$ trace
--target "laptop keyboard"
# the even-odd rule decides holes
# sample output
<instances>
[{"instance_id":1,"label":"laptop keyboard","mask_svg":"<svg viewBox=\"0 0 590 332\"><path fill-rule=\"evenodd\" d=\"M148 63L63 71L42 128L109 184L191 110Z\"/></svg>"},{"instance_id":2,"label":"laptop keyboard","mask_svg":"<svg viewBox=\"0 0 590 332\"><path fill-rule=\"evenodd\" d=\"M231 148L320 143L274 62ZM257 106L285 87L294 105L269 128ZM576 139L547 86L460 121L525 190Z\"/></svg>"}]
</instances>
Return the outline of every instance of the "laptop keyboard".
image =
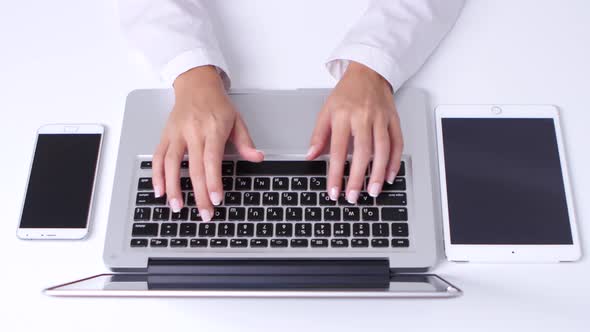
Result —
<instances>
[{"instance_id":1,"label":"laptop keyboard","mask_svg":"<svg viewBox=\"0 0 590 332\"><path fill-rule=\"evenodd\" d=\"M174 214L167 205L166 197L156 198L153 191L151 175L151 161L140 161L130 243L131 248L151 247L156 248L291 248L295 249L308 248L406 248L410 247L408 223L406 169L404 160L393 184L384 183L382 194L375 198L362 191L356 205L348 203L343 192L337 201L330 200L326 190L328 161L292 161L275 160L256 163L242 161L224 161L222 165L223 184L225 196L221 205L215 207L212 222L203 222L196 207L191 181L188 175L188 161L183 161L180 183L183 194L184 209ZM346 183L350 164L346 163L343 187ZM366 190L369 175L367 171L363 191Z\"/></svg>"}]
</instances>

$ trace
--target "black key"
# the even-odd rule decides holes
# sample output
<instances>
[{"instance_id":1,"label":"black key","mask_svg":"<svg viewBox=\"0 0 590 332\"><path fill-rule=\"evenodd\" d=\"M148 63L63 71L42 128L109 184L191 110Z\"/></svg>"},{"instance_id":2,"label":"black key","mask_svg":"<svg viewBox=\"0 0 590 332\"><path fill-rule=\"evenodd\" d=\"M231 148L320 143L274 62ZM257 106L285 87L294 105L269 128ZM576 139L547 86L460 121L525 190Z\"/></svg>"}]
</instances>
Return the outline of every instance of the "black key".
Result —
<instances>
[{"instance_id":1,"label":"black key","mask_svg":"<svg viewBox=\"0 0 590 332\"><path fill-rule=\"evenodd\" d=\"M173 247L187 247L188 243L187 239L171 239L170 242L170 246Z\"/></svg>"},{"instance_id":2,"label":"black key","mask_svg":"<svg viewBox=\"0 0 590 332\"><path fill-rule=\"evenodd\" d=\"M281 195L281 204L284 205L298 205L298 194L295 192L283 192Z\"/></svg>"},{"instance_id":3,"label":"black key","mask_svg":"<svg viewBox=\"0 0 590 332\"><path fill-rule=\"evenodd\" d=\"M358 205L373 205L374 203L374 198L370 196L367 192L361 192L359 196L359 198L357 202Z\"/></svg>"},{"instance_id":4,"label":"black key","mask_svg":"<svg viewBox=\"0 0 590 332\"><path fill-rule=\"evenodd\" d=\"M185 207L181 209L180 212L173 212L171 215L171 220L174 221L184 221L188 220L189 209Z\"/></svg>"},{"instance_id":5,"label":"black key","mask_svg":"<svg viewBox=\"0 0 590 332\"><path fill-rule=\"evenodd\" d=\"M331 239L331 247L336 248L348 247L349 245L349 243L348 239Z\"/></svg>"},{"instance_id":6,"label":"black key","mask_svg":"<svg viewBox=\"0 0 590 332\"><path fill-rule=\"evenodd\" d=\"M343 173L343 175L348 176L350 175L350 165L351 165L349 161L345 161Z\"/></svg>"},{"instance_id":7,"label":"black key","mask_svg":"<svg viewBox=\"0 0 590 332\"><path fill-rule=\"evenodd\" d=\"M229 191L233 189L233 178L231 177L222 177L222 183L224 192L225 191Z\"/></svg>"},{"instance_id":8,"label":"black key","mask_svg":"<svg viewBox=\"0 0 590 332\"><path fill-rule=\"evenodd\" d=\"M247 247L247 240L245 239L231 239L230 242L230 247Z\"/></svg>"},{"instance_id":9,"label":"black key","mask_svg":"<svg viewBox=\"0 0 590 332\"><path fill-rule=\"evenodd\" d=\"M248 217L247 217L249 221L263 221L264 219L264 208L248 208Z\"/></svg>"},{"instance_id":10,"label":"black key","mask_svg":"<svg viewBox=\"0 0 590 332\"><path fill-rule=\"evenodd\" d=\"M262 199L263 205L279 205L279 193L275 192L264 192L262 196Z\"/></svg>"},{"instance_id":11,"label":"black key","mask_svg":"<svg viewBox=\"0 0 590 332\"><path fill-rule=\"evenodd\" d=\"M317 205L317 193L313 192L302 192L300 195L300 197L301 205L308 206L313 205Z\"/></svg>"},{"instance_id":12,"label":"black key","mask_svg":"<svg viewBox=\"0 0 590 332\"><path fill-rule=\"evenodd\" d=\"M231 223L220 223L218 229L218 236L223 237L233 237L235 233L235 224Z\"/></svg>"},{"instance_id":13,"label":"black key","mask_svg":"<svg viewBox=\"0 0 590 332\"><path fill-rule=\"evenodd\" d=\"M189 190L193 190L191 179L188 177L182 177L180 180L180 184L181 190L187 191Z\"/></svg>"},{"instance_id":14,"label":"black key","mask_svg":"<svg viewBox=\"0 0 590 332\"><path fill-rule=\"evenodd\" d=\"M336 207L328 207L324 208L324 221L340 221L341 219L341 212L340 208Z\"/></svg>"},{"instance_id":15,"label":"black key","mask_svg":"<svg viewBox=\"0 0 590 332\"><path fill-rule=\"evenodd\" d=\"M257 163L242 161L238 161L237 164L236 175L269 175L273 176L288 175L298 176L315 175L326 175L326 162L322 161L264 161Z\"/></svg>"},{"instance_id":16,"label":"black key","mask_svg":"<svg viewBox=\"0 0 590 332\"><path fill-rule=\"evenodd\" d=\"M340 192L338 199L338 203L339 205L343 205L347 206L354 205L350 203L346 200L346 197L345 192Z\"/></svg>"},{"instance_id":17,"label":"black key","mask_svg":"<svg viewBox=\"0 0 590 332\"><path fill-rule=\"evenodd\" d=\"M138 192L136 196L136 205L152 205L156 204L156 199L153 192ZM165 204L165 202L161 204Z\"/></svg>"},{"instance_id":18,"label":"black key","mask_svg":"<svg viewBox=\"0 0 590 332\"><path fill-rule=\"evenodd\" d=\"M181 168L186 169L188 169L189 165L189 162L187 161L182 161L181 164Z\"/></svg>"},{"instance_id":19,"label":"black key","mask_svg":"<svg viewBox=\"0 0 590 332\"><path fill-rule=\"evenodd\" d=\"M174 223L162 223L160 232L160 236L177 236L178 226L178 224Z\"/></svg>"},{"instance_id":20,"label":"black key","mask_svg":"<svg viewBox=\"0 0 590 332\"><path fill-rule=\"evenodd\" d=\"M311 177L310 180L310 190L326 190L326 185L327 181L325 177Z\"/></svg>"},{"instance_id":21,"label":"black key","mask_svg":"<svg viewBox=\"0 0 590 332\"><path fill-rule=\"evenodd\" d=\"M153 190L152 179L153 178L144 177L142 178L140 178L138 182L138 190Z\"/></svg>"},{"instance_id":22,"label":"black key","mask_svg":"<svg viewBox=\"0 0 590 332\"><path fill-rule=\"evenodd\" d=\"M409 247L409 240L407 239L392 239L391 243L392 245L392 247Z\"/></svg>"},{"instance_id":23,"label":"black key","mask_svg":"<svg viewBox=\"0 0 590 332\"><path fill-rule=\"evenodd\" d=\"M324 206L334 206L336 205L336 201L331 200L327 192L321 192L319 198L319 205Z\"/></svg>"},{"instance_id":24,"label":"black key","mask_svg":"<svg viewBox=\"0 0 590 332\"><path fill-rule=\"evenodd\" d=\"M237 226L237 236L242 237L250 237L254 235L254 224L250 223L239 223Z\"/></svg>"},{"instance_id":25,"label":"black key","mask_svg":"<svg viewBox=\"0 0 590 332\"><path fill-rule=\"evenodd\" d=\"M385 207L381 209L381 216L383 221L406 221L408 220L407 209L405 208L385 208Z\"/></svg>"},{"instance_id":26,"label":"black key","mask_svg":"<svg viewBox=\"0 0 590 332\"><path fill-rule=\"evenodd\" d=\"M308 240L306 239L291 239L291 247L293 248L297 248L308 247Z\"/></svg>"},{"instance_id":27,"label":"black key","mask_svg":"<svg viewBox=\"0 0 590 332\"><path fill-rule=\"evenodd\" d=\"M286 210L286 220L289 221L302 221L302 213L303 209L299 207L288 207Z\"/></svg>"},{"instance_id":28,"label":"black key","mask_svg":"<svg viewBox=\"0 0 590 332\"><path fill-rule=\"evenodd\" d=\"M250 247L255 248L269 247L268 246L268 239L251 239L250 242Z\"/></svg>"},{"instance_id":29,"label":"black key","mask_svg":"<svg viewBox=\"0 0 590 332\"><path fill-rule=\"evenodd\" d=\"M211 239L210 243L210 247L227 247L228 245L228 240L226 239Z\"/></svg>"},{"instance_id":30,"label":"black key","mask_svg":"<svg viewBox=\"0 0 590 332\"><path fill-rule=\"evenodd\" d=\"M192 192L188 192L186 205L189 206L195 206L196 204L195 196L194 192L190 191Z\"/></svg>"},{"instance_id":31,"label":"black key","mask_svg":"<svg viewBox=\"0 0 590 332\"><path fill-rule=\"evenodd\" d=\"M252 184L252 178L248 177L237 177L235 181L235 190L251 190Z\"/></svg>"},{"instance_id":32,"label":"black key","mask_svg":"<svg viewBox=\"0 0 590 332\"><path fill-rule=\"evenodd\" d=\"M407 237L409 233L408 230L408 224L406 223L392 223L392 236L401 237Z\"/></svg>"},{"instance_id":33,"label":"black key","mask_svg":"<svg viewBox=\"0 0 590 332\"><path fill-rule=\"evenodd\" d=\"M214 223L201 223L199 226L198 235L201 237L211 237L215 235L216 228L216 224Z\"/></svg>"},{"instance_id":34,"label":"black key","mask_svg":"<svg viewBox=\"0 0 590 332\"><path fill-rule=\"evenodd\" d=\"M151 208L145 207L137 207L139 208L135 208L134 215L134 221L149 221L151 217Z\"/></svg>"},{"instance_id":35,"label":"black key","mask_svg":"<svg viewBox=\"0 0 590 332\"><path fill-rule=\"evenodd\" d=\"M230 176L233 175L234 162L232 161L223 161L222 164L222 175L226 176Z\"/></svg>"},{"instance_id":36,"label":"black key","mask_svg":"<svg viewBox=\"0 0 590 332\"><path fill-rule=\"evenodd\" d=\"M207 239L191 239L190 242L190 247L207 247L208 241Z\"/></svg>"},{"instance_id":37,"label":"black key","mask_svg":"<svg viewBox=\"0 0 590 332\"><path fill-rule=\"evenodd\" d=\"M245 208L241 207L230 207L228 211L228 220L233 221L241 221L245 220Z\"/></svg>"},{"instance_id":38,"label":"black key","mask_svg":"<svg viewBox=\"0 0 590 332\"><path fill-rule=\"evenodd\" d=\"M214 210L214 212L211 220L214 221L225 221L226 219L226 208L224 207L215 207Z\"/></svg>"},{"instance_id":39,"label":"black key","mask_svg":"<svg viewBox=\"0 0 590 332\"><path fill-rule=\"evenodd\" d=\"M130 242L130 246L133 247L147 247L148 243L148 240L146 239L132 239Z\"/></svg>"},{"instance_id":40,"label":"black key","mask_svg":"<svg viewBox=\"0 0 590 332\"><path fill-rule=\"evenodd\" d=\"M351 239L351 246L354 247L368 247L368 240L366 239Z\"/></svg>"},{"instance_id":41,"label":"black key","mask_svg":"<svg viewBox=\"0 0 590 332\"><path fill-rule=\"evenodd\" d=\"M308 184L308 179L304 177L294 177L292 178L291 179L291 190L307 190Z\"/></svg>"},{"instance_id":42,"label":"black key","mask_svg":"<svg viewBox=\"0 0 590 332\"><path fill-rule=\"evenodd\" d=\"M247 192L245 193L244 194L244 205L260 205L260 200L261 194L257 192Z\"/></svg>"},{"instance_id":43,"label":"black key","mask_svg":"<svg viewBox=\"0 0 590 332\"><path fill-rule=\"evenodd\" d=\"M266 209L266 220L269 221L282 221L283 219L283 208L279 207L270 207Z\"/></svg>"},{"instance_id":44,"label":"black key","mask_svg":"<svg viewBox=\"0 0 590 332\"><path fill-rule=\"evenodd\" d=\"M286 239L271 239L270 246L273 247L277 248L284 247L288 247L288 240Z\"/></svg>"},{"instance_id":45,"label":"black key","mask_svg":"<svg viewBox=\"0 0 590 332\"><path fill-rule=\"evenodd\" d=\"M405 178L400 177L396 177L394 180L393 184L390 184L386 182L384 182L382 189L384 191L401 191L406 190L406 182Z\"/></svg>"},{"instance_id":46,"label":"black key","mask_svg":"<svg viewBox=\"0 0 590 332\"><path fill-rule=\"evenodd\" d=\"M309 208L305 208L305 220L308 221L321 221L321 208L313 208L307 207Z\"/></svg>"},{"instance_id":47,"label":"black key","mask_svg":"<svg viewBox=\"0 0 590 332\"><path fill-rule=\"evenodd\" d=\"M242 201L242 194L239 192L226 192L225 195L224 201L224 205L241 205Z\"/></svg>"},{"instance_id":48,"label":"black key","mask_svg":"<svg viewBox=\"0 0 590 332\"><path fill-rule=\"evenodd\" d=\"M270 190L270 178L268 177L258 177L254 178L254 190Z\"/></svg>"},{"instance_id":49,"label":"black key","mask_svg":"<svg viewBox=\"0 0 590 332\"><path fill-rule=\"evenodd\" d=\"M273 182L272 188L274 189L272 190L289 190L289 181L287 177L275 177L272 182Z\"/></svg>"},{"instance_id":50,"label":"black key","mask_svg":"<svg viewBox=\"0 0 590 332\"><path fill-rule=\"evenodd\" d=\"M167 247L168 245L168 240L166 239L151 239L150 244L151 247Z\"/></svg>"},{"instance_id":51,"label":"black key","mask_svg":"<svg viewBox=\"0 0 590 332\"><path fill-rule=\"evenodd\" d=\"M308 223L296 223L295 226L295 236L304 237L309 237L311 236L312 224Z\"/></svg>"},{"instance_id":52,"label":"black key","mask_svg":"<svg viewBox=\"0 0 590 332\"><path fill-rule=\"evenodd\" d=\"M383 192L377 196L376 201L377 205L406 205L407 203L406 193L391 192Z\"/></svg>"},{"instance_id":53,"label":"black key","mask_svg":"<svg viewBox=\"0 0 590 332\"><path fill-rule=\"evenodd\" d=\"M343 210L343 220L346 221L359 221L360 219L360 209L356 207L344 207Z\"/></svg>"},{"instance_id":54,"label":"black key","mask_svg":"<svg viewBox=\"0 0 590 332\"><path fill-rule=\"evenodd\" d=\"M400 167L398 172L397 175L398 176L405 176L405 162L403 161L401 161Z\"/></svg>"},{"instance_id":55,"label":"black key","mask_svg":"<svg viewBox=\"0 0 590 332\"><path fill-rule=\"evenodd\" d=\"M312 239L311 242L311 247L328 247L328 239Z\"/></svg>"},{"instance_id":56,"label":"black key","mask_svg":"<svg viewBox=\"0 0 590 332\"><path fill-rule=\"evenodd\" d=\"M389 245L388 240L384 238L380 238L378 239L372 239L371 242L371 246L374 247L388 247Z\"/></svg>"},{"instance_id":57,"label":"black key","mask_svg":"<svg viewBox=\"0 0 590 332\"><path fill-rule=\"evenodd\" d=\"M331 235L331 224L327 223L318 223L314 225L314 236L321 237L330 237Z\"/></svg>"},{"instance_id":58,"label":"black key","mask_svg":"<svg viewBox=\"0 0 590 332\"><path fill-rule=\"evenodd\" d=\"M353 236L356 237L368 237L370 232L369 229L369 224L367 223L354 223L353 226Z\"/></svg>"},{"instance_id":59,"label":"black key","mask_svg":"<svg viewBox=\"0 0 590 332\"><path fill-rule=\"evenodd\" d=\"M362 208L362 217L363 221L378 221L379 219L379 212L378 208L368 207L364 207L366 208Z\"/></svg>"},{"instance_id":60,"label":"black key","mask_svg":"<svg viewBox=\"0 0 590 332\"><path fill-rule=\"evenodd\" d=\"M152 162L150 161L142 161L140 165L140 168L143 169L151 169L152 167Z\"/></svg>"},{"instance_id":61,"label":"black key","mask_svg":"<svg viewBox=\"0 0 590 332\"><path fill-rule=\"evenodd\" d=\"M335 237L349 237L350 235L350 224L348 223L334 223L334 230L333 232Z\"/></svg>"},{"instance_id":62,"label":"black key","mask_svg":"<svg viewBox=\"0 0 590 332\"><path fill-rule=\"evenodd\" d=\"M196 231L197 225L194 223L181 223L180 225L180 229L179 236L186 237L192 237L196 235Z\"/></svg>"},{"instance_id":63,"label":"black key","mask_svg":"<svg viewBox=\"0 0 590 332\"><path fill-rule=\"evenodd\" d=\"M291 237L293 233L293 225L290 223L277 223L276 226L276 236L287 237Z\"/></svg>"},{"instance_id":64,"label":"black key","mask_svg":"<svg viewBox=\"0 0 590 332\"><path fill-rule=\"evenodd\" d=\"M193 221L202 221L199 210L196 208L191 208L190 220Z\"/></svg>"},{"instance_id":65,"label":"black key","mask_svg":"<svg viewBox=\"0 0 590 332\"><path fill-rule=\"evenodd\" d=\"M387 223L373 223L372 226L372 235L375 237L388 237L389 235L389 227Z\"/></svg>"},{"instance_id":66,"label":"black key","mask_svg":"<svg viewBox=\"0 0 590 332\"><path fill-rule=\"evenodd\" d=\"M271 237L273 234L273 226L275 226L271 223L260 223L256 225L256 236L263 237Z\"/></svg>"},{"instance_id":67,"label":"black key","mask_svg":"<svg viewBox=\"0 0 590 332\"><path fill-rule=\"evenodd\" d=\"M158 226L160 226L156 223L136 223L134 224L133 225L132 232L132 236L135 237L144 237L157 236L158 234Z\"/></svg>"}]
</instances>

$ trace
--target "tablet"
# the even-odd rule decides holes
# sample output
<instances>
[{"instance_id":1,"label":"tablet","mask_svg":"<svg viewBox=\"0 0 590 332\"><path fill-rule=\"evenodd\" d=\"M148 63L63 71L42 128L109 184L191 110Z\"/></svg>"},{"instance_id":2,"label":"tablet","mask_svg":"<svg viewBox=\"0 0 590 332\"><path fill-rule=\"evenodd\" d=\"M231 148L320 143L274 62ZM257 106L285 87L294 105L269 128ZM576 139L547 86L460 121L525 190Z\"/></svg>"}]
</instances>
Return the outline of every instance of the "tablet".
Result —
<instances>
[{"instance_id":1,"label":"tablet","mask_svg":"<svg viewBox=\"0 0 590 332\"><path fill-rule=\"evenodd\" d=\"M581 254L564 146L557 107L551 106L490 105L471 106L438 106L435 112L437 145L445 250L448 259L453 261L524 262L553 262L578 260Z\"/></svg>"}]
</instances>

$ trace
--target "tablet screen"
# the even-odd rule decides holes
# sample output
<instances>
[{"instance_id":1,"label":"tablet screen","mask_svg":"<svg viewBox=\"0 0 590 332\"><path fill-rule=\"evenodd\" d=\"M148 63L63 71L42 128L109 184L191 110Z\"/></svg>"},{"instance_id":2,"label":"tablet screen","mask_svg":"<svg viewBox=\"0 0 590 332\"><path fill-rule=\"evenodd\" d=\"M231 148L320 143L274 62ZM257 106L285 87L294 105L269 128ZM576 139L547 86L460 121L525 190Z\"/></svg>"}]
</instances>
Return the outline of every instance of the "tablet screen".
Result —
<instances>
[{"instance_id":1,"label":"tablet screen","mask_svg":"<svg viewBox=\"0 0 590 332\"><path fill-rule=\"evenodd\" d=\"M442 131L445 163L450 235L451 243L471 245L482 244L530 245L541 244L573 244L555 129L553 119L547 118L442 118Z\"/></svg>"}]
</instances>

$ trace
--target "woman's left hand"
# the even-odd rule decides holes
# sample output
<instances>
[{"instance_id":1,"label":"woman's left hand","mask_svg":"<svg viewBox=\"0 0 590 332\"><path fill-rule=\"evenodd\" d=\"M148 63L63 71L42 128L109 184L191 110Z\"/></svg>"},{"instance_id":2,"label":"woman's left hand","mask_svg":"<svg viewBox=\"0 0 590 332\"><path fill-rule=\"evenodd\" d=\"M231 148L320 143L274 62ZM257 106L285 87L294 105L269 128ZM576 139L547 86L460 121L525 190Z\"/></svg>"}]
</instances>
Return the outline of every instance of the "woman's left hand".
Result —
<instances>
[{"instance_id":1,"label":"woman's left hand","mask_svg":"<svg viewBox=\"0 0 590 332\"><path fill-rule=\"evenodd\" d=\"M395 105L391 86L382 76L362 64L351 61L345 73L328 98L318 117L311 141L311 146L307 155L308 161L320 156L329 139L330 143L330 159L327 185L329 197L333 200L337 200L341 190L345 190L347 201L353 204L357 202L365 180L365 173L371 159L373 160L371 175L366 189L371 196L376 197L381 191L384 180L391 184L399 170L403 146L403 141L399 118ZM346 188L341 188L350 135L353 137L353 156Z\"/></svg>"}]
</instances>

